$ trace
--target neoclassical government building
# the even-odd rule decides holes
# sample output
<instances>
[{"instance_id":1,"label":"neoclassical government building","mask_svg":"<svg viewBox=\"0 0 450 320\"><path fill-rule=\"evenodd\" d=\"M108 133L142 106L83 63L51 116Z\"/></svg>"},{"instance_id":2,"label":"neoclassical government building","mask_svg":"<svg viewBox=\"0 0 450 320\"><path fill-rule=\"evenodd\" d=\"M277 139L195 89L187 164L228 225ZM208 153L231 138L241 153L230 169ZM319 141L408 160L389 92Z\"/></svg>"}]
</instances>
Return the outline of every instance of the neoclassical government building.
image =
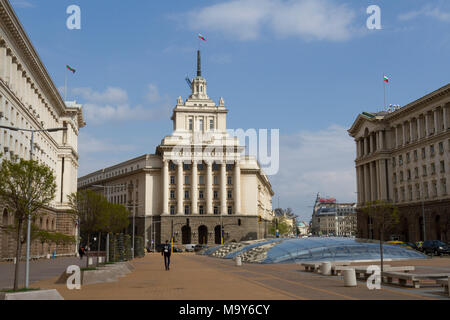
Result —
<instances>
[{"instance_id":1,"label":"neoclassical government building","mask_svg":"<svg viewBox=\"0 0 450 320\"><path fill-rule=\"evenodd\" d=\"M78 160L77 145L79 129L85 126L81 106L75 102L64 102L16 15L8 1L0 0L0 125L15 128L40 130L45 129L66 127L68 131L48 132L38 132L34 134L33 159L51 168L56 178L57 190L56 195L50 206L43 210L40 217L34 223L39 229L51 232L58 232L77 237L77 230L76 223L68 213L69 209L67 196L71 193L77 191L77 180ZM20 158L29 159L30 153L31 132L15 131L0 127L0 162L6 159ZM6 227L14 223L13 212L0 202L0 260L15 257L16 244L12 235L5 232ZM31 246L31 257L44 256L53 251L57 245L45 243L35 240ZM55 254L76 254L76 244L68 246L58 246Z\"/></svg>"},{"instance_id":2,"label":"neoclassical government building","mask_svg":"<svg viewBox=\"0 0 450 320\"><path fill-rule=\"evenodd\" d=\"M360 209L368 201L384 200L393 202L399 207L400 217L399 224L386 236L406 241L433 240L450 241L450 197L448 184L450 180L450 84L447 85L418 99L400 108L396 107L387 111L375 113L364 112L358 115L348 133L355 139L357 153L356 164L358 207ZM378 238L378 232L374 229L370 219L358 210L357 220L359 237L368 238Z\"/></svg>"},{"instance_id":3,"label":"neoclassical government building","mask_svg":"<svg viewBox=\"0 0 450 320\"><path fill-rule=\"evenodd\" d=\"M78 179L78 189L92 188L105 193L111 202L125 204L130 210L130 219L134 215L136 234L144 237L146 245L163 242L173 237L176 244L200 243L205 244L221 244L223 235L223 242L262 238L267 235L269 224L273 217L272 204L273 191L270 182L255 158L241 155L244 147L239 145L238 138L230 136L227 132L226 118L228 111L222 97L217 103L210 99L207 93L207 82L202 75L200 54L198 50L197 55L197 75L190 83L192 90L191 95L184 101L179 96L171 118L173 122L173 131L171 135L164 138L154 154L148 154L89 174Z\"/></svg>"}]
</instances>

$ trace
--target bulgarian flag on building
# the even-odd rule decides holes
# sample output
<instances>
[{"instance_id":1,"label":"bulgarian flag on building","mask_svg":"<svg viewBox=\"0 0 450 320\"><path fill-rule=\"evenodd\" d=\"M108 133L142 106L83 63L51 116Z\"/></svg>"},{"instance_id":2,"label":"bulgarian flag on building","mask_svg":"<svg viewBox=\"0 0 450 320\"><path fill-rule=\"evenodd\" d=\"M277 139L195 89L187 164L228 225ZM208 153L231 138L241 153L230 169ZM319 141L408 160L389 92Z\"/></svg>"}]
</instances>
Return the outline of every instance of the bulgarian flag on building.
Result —
<instances>
[{"instance_id":1,"label":"bulgarian flag on building","mask_svg":"<svg viewBox=\"0 0 450 320\"><path fill-rule=\"evenodd\" d=\"M72 68L68 65L66 65L66 68L72 72L75 73L76 71L76 70Z\"/></svg>"},{"instance_id":2,"label":"bulgarian flag on building","mask_svg":"<svg viewBox=\"0 0 450 320\"><path fill-rule=\"evenodd\" d=\"M203 35L199 34L198 33L198 38L206 42L206 39Z\"/></svg>"},{"instance_id":3,"label":"bulgarian flag on building","mask_svg":"<svg viewBox=\"0 0 450 320\"><path fill-rule=\"evenodd\" d=\"M384 77L384 82L389 83L389 79L385 74Z\"/></svg>"}]
</instances>

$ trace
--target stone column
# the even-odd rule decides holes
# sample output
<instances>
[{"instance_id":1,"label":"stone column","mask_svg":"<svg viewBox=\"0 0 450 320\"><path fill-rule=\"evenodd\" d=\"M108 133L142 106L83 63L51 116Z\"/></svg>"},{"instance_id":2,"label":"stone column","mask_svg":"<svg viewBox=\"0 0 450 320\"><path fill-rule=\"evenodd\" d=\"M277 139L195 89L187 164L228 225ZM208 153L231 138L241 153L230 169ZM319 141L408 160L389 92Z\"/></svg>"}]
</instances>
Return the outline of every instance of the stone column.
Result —
<instances>
[{"instance_id":1,"label":"stone column","mask_svg":"<svg viewBox=\"0 0 450 320\"><path fill-rule=\"evenodd\" d=\"M376 162L371 162L370 165L371 173L370 171L371 181L371 197L372 201L378 200L377 199L377 177L376 166Z\"/></svg>"},{"instance_id":2,"label":"stone column","mask_svg":"<svg viewBox=\"0 0 450 320\"><path fill-rule=\"evenodd\" d=\"M168 207L168 203L169 185L169 179L168 160L163 160L163 214L168 214L169 212Z\"/></svg>"},{"instance_id":3,"label":"stone column","mask_svg":"<svg viewBox=\"0 0 450 320\"><path fill-rule=\"evenodd\" d=\"M447 113L448 111L448 107L449 106L445 105L443 107L443 123L444 131L447 131L448 127L449 127L448 122L448 117Z\"/></svg>"},{"instance_id":4,"label":"stone column","mask_svg":"<svg viewBox=\"0 0 450 320\"><path fill-rule=\"evenodd\" d=\"M240 176L241 174L239 160L235 162L234 173L234 195L235 211L234 209L235 214L240 214L241 212L241 202L240 195L241 197L240 191L241 181Z\"/></svg>"},{"instance_id":5,"label":"stone column","mask_svg":"<svg viewBox=\"0 0 450 320\"><path fill-rule=\"evenodd\" d=\"M177 182L176 180L177 186L177 214L183 214L183 204L184 192L183 188L184 184L183 173L183 161L178 161L177 164L178 168L177 169Z\"/></svg>"},{"instance_id":6,"label":"stone column","mask_svg":"<svg viewBox=\"0 0 450 320\"><path fill-rule=\"evenodd\" d=\"M365 137L363 138L364 140L364 155L366 155L367 156L369 152L368 153L369 149L369 137Z\"/></svg>"},{"instance_id":7,"label":"stone column","mask_svg":"<svg viewBox=\"0 0 450 320\"><path fill-rule=\"evenodd\" d=\"M227 208L226 204L227 199L226 184L227 186L226 169L226 163L224 160L221 164L221 168L220 187L220 199L221 203L220 208L220 213L222 214L226 214L227 212Z\"/></svg>"},{"instance_id":8,"label":"stone column","mask_svg":"<svg viewBox=\"0 0 450 320\"><path fill-rule=\"evenodd\" d=\"M435 135L440 131L438 125L438 111L436 107L433 111L434 125L434 135Z\"/></svg>"},{"instance_id":9,"label":"stone column","mask_svg":"<svg viewBox=\"0 0 450 320\"><path fill-rule=\"evenodd\" d=\"M371 201L371 192L370 187L371 189L370 178L370 169L369 164L365 164L364 167L364 176L365 188L364 186L365 192L365 201L367 202Z\"/></svg>"},{"instance_id":10,"label":"stone column","mask_svg":"<svg viewBox=\"0 0 450 320\"><path fill-rule=\"evenodd\" d=\"M356 166L356 170L357 186L357 203L360 204L361 202L361 179L359 166Z\"/></svg>"},{"instance_id":11,"label":"stone column","mask_svg":"<svg viewBox=\"0 0 450 320\"><path fill-rule=\"evenodd\" d=\"M425 137L428 137L430 133L429 128L428 112L427 111L424 115L425 123Z\"/></svg>"},{"instance_id":12,"label":"stone column","mask_svg":"<svg viewBox=\"0 0 450 320\"><path fill-rule=\"evenodd\" d=\"M198 214L198 170L197 165L198 165L197 161L193 161L192 164L192 171L191 169L192 175L192 188L191 192L192 202L191 200L192 208L192 213L194 214Z\"/></svg>"},{"instance_id":13,"label":"stone column","mask_svg":"<svg viewBox=\"0 0 450 320\"><path fill-rule=\"evenodd\" d=\"M422 134L421 130L420 119L420 114L417 119L417 139L419 140L422 138L421 134Z\"/></svg>"},{"instance_id":14,"label":"stone column","mask_svg":"<svg viewBox=\"0 0 450 320\"><path fill-rule=\"evenodd\" d=\"M6 48L6 44L4 43L0 43L0 77L4 79L5 79L6 75L6 63L7 57Z\"/></svg>"},{"instance_id":15,"label":"stone column","mask_svg":"<svg viewBox=\"0 0 450 320\"><path fill-rule=\"evenodd\" d=\"M364 171L364 167L365 166L361 165L358 167L360 178L360 187L358 191L358 195L360 196L360 203L364 203L366 200L365 195L365 182Z\"/></svg>"},{"instance_id":16,"label":"stone column","mask_svg":"<svg viewBox=\"0 0 450 320\"><path fill-rule=\"evenodd\" d=\"M207 161L207 168L206 187L206 212L207 214L211 214L213 213L212 206L212 192L213 194L212 185L212 161Z\"/></svg>"},{"instance_id":17,"label":"stone column","mask_svg":"<svg viewBox=\"0 0 450 320\"><path fill-rule=\"evenodd\" d=\"M370 133L369 138L370 136L370 152L371 154L374 153L375 149L374 137L374 133Z\"/></svg>"},{"instance_id":18,"label":"stone column","mask_svg":"<svg viewBox=\"0 0 450 320\"><path fill-rule=\"evenodd\" d=\"M401 124L402 128L402 140L403 138L402 144L403 146L406 145L406 128L405 123L403 123Z\"/></svg>"},{"instance_id":19,"label":"stone column","mask_svg":"<svg viewBox=\"0 0 450 320\"><path fill-rule=\"evenodd\" d=\"M380 189L381 195L380 200L388 200L387 198L387 194L386 175L386 161L383 159L379 161L379 167L380 185Z\"/></svg>"},{"instance_id":20,"label":"stone column","mask_svg":"<svg viewBox=\"0 0 450 320\"><path fill-rule=\"evenodd\" d=\"M413 122L412 120L409 122L410 126L410 142L411 144L414 140L413 127Z\"/></svg>"},{"instance_id":21,"label":"stone column","mask_svg":"<svg viewBox=\"0 0 450 320\"><path fill-rule=\"evenodd\" d=\"M359 140L355 140L356 144L356 156L358 159L361 155L360 154L360 147Z\"/></svg>"}]
</instances>

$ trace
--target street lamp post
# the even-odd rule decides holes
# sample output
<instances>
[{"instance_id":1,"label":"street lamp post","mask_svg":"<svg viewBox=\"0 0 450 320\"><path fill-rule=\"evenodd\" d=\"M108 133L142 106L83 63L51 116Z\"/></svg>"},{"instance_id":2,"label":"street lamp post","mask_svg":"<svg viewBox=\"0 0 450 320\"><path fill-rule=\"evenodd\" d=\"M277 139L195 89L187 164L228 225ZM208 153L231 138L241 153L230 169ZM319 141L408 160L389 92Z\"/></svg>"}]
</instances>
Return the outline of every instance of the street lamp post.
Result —
<instances>
[{"instance_id":1,"label":"street lamp post","mask_svg":"<svg viewBox=\"0 0 450 320\"><path fill-rule=\"evenodd\" d=\"M28 207L27 222L27 230L26 253L26 261L25 284L25 288L28 288L29 284L29 262L30 258L31 226L31 216L30 212L31 208L31 199L30 199L27 206ZM30 161L34 160L33 159L34 143L34 132L48 132L67 131L66 127L59 128L41 129L26 129L0 125L0 129L1 128L7 129L13 131L18 131L31 132L30 149ZM31 189L29 184L29 190ZM31 180L30 183L31 185Z\"/></svg>"}]
</instances>

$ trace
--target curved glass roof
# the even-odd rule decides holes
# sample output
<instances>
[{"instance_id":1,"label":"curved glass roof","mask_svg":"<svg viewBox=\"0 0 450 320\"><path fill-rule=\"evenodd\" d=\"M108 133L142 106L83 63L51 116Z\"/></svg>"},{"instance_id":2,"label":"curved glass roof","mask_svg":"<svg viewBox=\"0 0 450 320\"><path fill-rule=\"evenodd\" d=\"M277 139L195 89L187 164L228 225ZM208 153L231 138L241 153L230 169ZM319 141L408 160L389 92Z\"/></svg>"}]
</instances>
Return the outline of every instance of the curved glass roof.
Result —
<instances>
[{"instance_id":1,"label":"curved glass roof","mask_svg":"<svg viewBox=\"0 0 450 320\"><path fill-rule=\"evenodd\" d=\"M279 238L255 242L245 246L236 250L232 250L225 255L224 258L231 259L252 249L279 241L272 247L268 246L266 253L266 258L257 262L264 263L298 263L310 261L345 261L368 260L380 260L379 243L373 242L374 243L349 238L327 237L312 237L310 238L303 238L287 239ZM425 255L415 250L395 245L383 244L383 255L385 259L426 259ZM203 254L209 255L224 246L219 246L205 250Z\"/></svg>"},{"instance_id":2,"label":"curved glass roof","mask_svg":"<svg viewBox=\"0 0 450 320\"><path fill-rule=\"evenodd\" d=\"M293 263L311 261L341 261L370 260L376 260L380 259L379 244L366 242L348 238L339 238L329 237L331 238L313 237L315 238L296 239L292 239L284 241L268 250L266 258L261 263ZM383 257L386 259L425 259L425 255L415 250L399 246L383 244Z\"/></svg>"}]
</instances>

